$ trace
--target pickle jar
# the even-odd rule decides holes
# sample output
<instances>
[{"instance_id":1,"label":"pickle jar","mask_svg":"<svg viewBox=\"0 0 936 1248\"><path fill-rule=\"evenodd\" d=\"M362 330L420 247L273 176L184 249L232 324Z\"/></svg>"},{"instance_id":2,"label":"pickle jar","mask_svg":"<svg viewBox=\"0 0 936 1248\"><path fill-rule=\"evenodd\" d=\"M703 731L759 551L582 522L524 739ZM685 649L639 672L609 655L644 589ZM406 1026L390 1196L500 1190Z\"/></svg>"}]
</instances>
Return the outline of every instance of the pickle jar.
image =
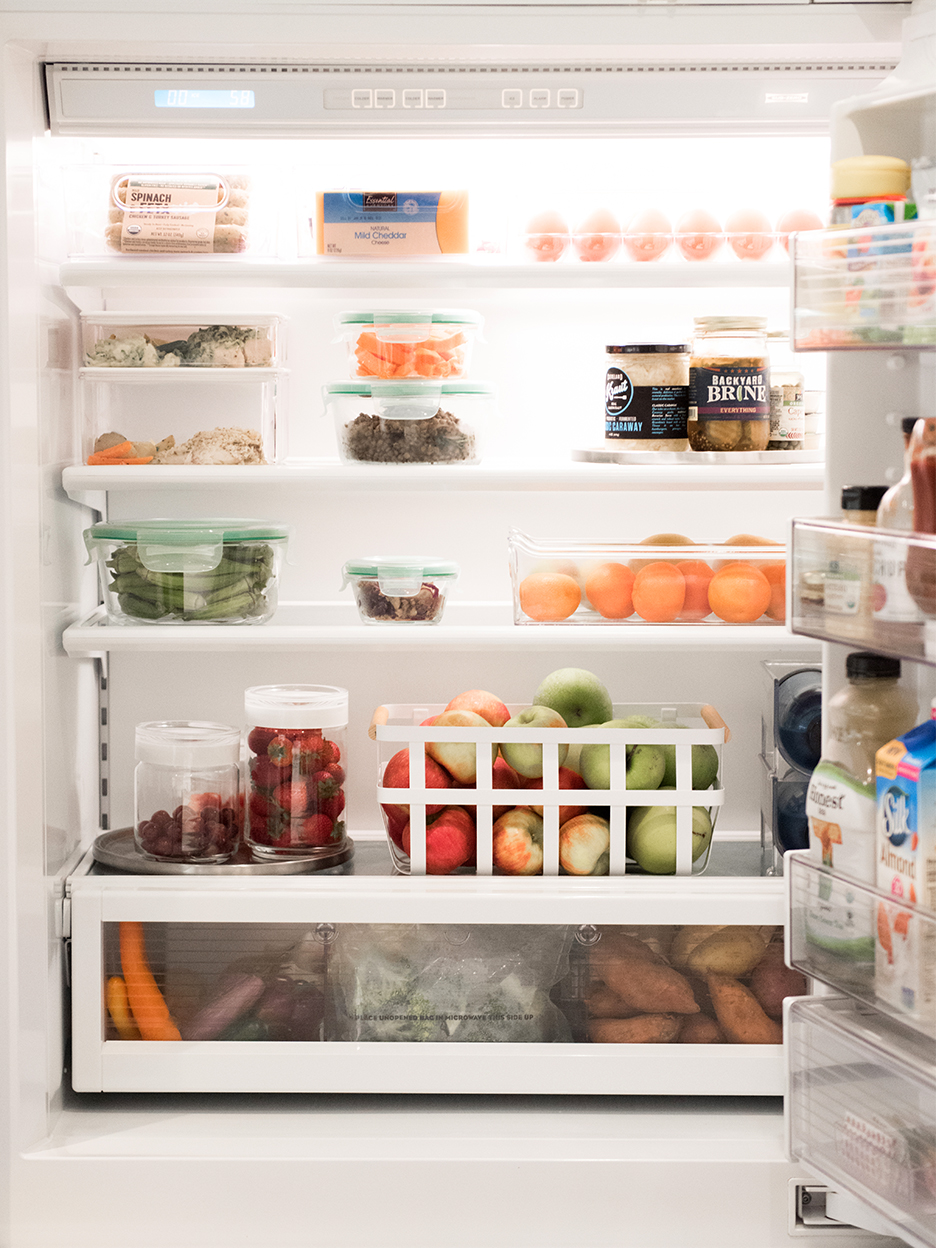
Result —
<instances>
[{"instance_id":1,"label":"pickle jar","mask_svg":"<svg viewBox=\"0 0 936 1248\"><path fill-rule=\"evenodd\" d=\"M765 317L696 317L689 371L689 401L687 430L689 445L692 451L746 452L766 450L770 437L770 380Z\"/></svg>"},{"instance_id":2,"label":"pickle jar","mask_svg":"<svg viewBox=\"0 0 936 1248\"><path fill-rule=\"evenodd\" d=\"M181 863L218 864L231 860L238 847L241 820L240 803L240 730L234 727L208 722L186 721L163 721L138 724L135 733L135 769L134 778L135 812L134 837L137 851L150 860Z\"/></svg>"},{"instance_id":3,"label":"pickle jar","mask_svg":"<svg viewBox=\"0 0 936 1248\"><path fill-rule=\"evenodd\" d=\"M347 847L345 812L345 770L348 694L345 689L322 685L261 685L245 690L246 742L246 795L245 838L255 859L275 860L285 857L325 857Z\"/></svg>"}]
</instances>

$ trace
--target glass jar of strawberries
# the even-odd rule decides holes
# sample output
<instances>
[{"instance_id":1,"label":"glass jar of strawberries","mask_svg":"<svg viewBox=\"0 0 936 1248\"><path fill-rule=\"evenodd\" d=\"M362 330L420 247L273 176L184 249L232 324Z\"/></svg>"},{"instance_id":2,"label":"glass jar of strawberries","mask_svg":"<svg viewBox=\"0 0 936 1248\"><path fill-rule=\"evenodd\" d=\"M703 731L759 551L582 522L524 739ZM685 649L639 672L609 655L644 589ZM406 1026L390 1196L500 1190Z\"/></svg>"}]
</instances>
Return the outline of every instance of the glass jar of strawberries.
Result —
<instances>
[{"instance_id":1,"label":"glass jar of strawberries","mask_svg":"<svg viewBox=\"0 0 936 1248\"><path fill-rule=\"evenodd\" d=\"M248 688L245 695L246 733L246 780L245 837L254 857L267 860L290 856L330 855L346 845L344 756L348 716L348 695L346 689L320 685L270 685Z\"/></svg>"}]
</instances>

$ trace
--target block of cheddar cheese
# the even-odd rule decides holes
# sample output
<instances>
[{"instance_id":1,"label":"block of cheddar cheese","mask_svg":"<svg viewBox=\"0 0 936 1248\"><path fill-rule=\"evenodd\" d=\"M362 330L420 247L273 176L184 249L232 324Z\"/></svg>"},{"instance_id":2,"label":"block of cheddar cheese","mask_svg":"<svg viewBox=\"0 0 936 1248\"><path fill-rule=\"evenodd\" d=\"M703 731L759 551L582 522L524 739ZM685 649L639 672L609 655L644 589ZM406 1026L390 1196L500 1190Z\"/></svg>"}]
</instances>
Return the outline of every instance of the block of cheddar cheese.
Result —
<instances>
[{"instance_id":1,"label":"block of cheddar cheese","mask_svg":"<svg viewBox=\"0 0 936 1248\"><path fill-rule=\"evenodd\" d=\"M317 254L325 256L346 256L374 258L466 254L468 250L468 191L417 191L413 192L325 191L316 194L316 218L311 222Z\"/></svg>"}]
</instances>

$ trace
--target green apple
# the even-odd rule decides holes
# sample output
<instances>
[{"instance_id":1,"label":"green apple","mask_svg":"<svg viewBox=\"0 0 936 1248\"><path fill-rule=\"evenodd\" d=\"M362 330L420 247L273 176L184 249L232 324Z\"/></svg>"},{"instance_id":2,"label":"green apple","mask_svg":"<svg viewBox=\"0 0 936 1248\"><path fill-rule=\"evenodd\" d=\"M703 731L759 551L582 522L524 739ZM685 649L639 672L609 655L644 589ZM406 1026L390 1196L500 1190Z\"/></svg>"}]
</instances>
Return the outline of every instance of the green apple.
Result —
<instances>
[{"instance_id":1,"label":"green apple","mask_svg":"<svg viewBox=\"0 0 936 1248\"><path fill-rule=\"evenodd\" d=\"M506 740L500 742L501 755L511 768L525 778L540 778L543 774L543 756L542 745L534 742L522 742ZM506 721L504 728L566 728L567 724L559 712L546 706L535 705L525 709ZM558 750L560 767L564 762L568 749L568 744L560 744Z\"/></svg>"},{"instance_id":2,"label":"green apple","mask_svg":"<svg viewBox=\"0 0 936 1248\"><path fill-rule=\"evenodd\" d=\"M665 768L663 748L657 745L626 746L626 768L625 779L626 787L632 789L656 789L661 782ZM588 787L594 789L610 789L610 745L593 743L582 746L580 758L581 774ZM647 726L642 724L635 725L625 720L611 720L600 726L611 729ZM649 726L660 726L655 723Z\"/></svg>"},{"instance_id":3,"label":"green apple","mask_svg":"<svg viewBox=\"0 0 936 1248\"><path fill-rule=\"evenodd\" d=\"M606 723L614 713L610 695L605 687L593 673L580 668L562 668L553 672L542 681L533 699L534 704L550 707L559 713L569 727L583 727Z\"/></svg>"},{"instance_id":4,"label":"green apple","mask_svg":"<svg viewBox=\"0 0 936 1248\"><path fill-rule=\"evenodd\" d=\"M700 790L709 788L716 778L718 769L718 755L714 745L692 745L691 767L692 788ZM676 787L676 745L670 744L662 747L665 755L666 765L662 787Z\"/></svg>"},{"instance_id":5,"label":"green apple","mask_svg":"<svg viewBox=\"0 0 936 1248\"><path fill-rule=\"evenodd\" d=\"M676 806L671 806L634 807L629 814L626 837L627 852L642 870L653 874L674 874L676 867ZM713 834L713 825L706 809L702 807L692 807L692 861L696 861L708 848Z\"/></svg>"}]
</instances>

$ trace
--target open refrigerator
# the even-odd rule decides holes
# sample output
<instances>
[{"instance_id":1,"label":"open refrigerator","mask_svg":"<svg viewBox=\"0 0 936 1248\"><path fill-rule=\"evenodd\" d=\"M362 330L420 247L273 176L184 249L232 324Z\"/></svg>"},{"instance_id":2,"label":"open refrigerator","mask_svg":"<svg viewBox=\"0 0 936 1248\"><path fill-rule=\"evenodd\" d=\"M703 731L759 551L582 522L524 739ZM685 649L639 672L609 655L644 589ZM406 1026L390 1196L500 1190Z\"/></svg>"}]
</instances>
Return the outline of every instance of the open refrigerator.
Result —
<instances>
[{"instance_id":1,"label":"open refrigerator","mask_svg":"<svg viewBox=\"0 0 936 1248\"><path fill-rule=\"evenodd\" d=\"M761 844L763 662L821 666L826 699L844 682L845 639L779 623L518 623L507 554L511 529L568 549L676 532L713 544L739 532L786 542L792 518L836 514L843 485L890 480L900 467L900 416L933 415L936 353L900 341L794 357L827 411L823 450L778 462L601 462L603 349L608 342L688 340L695 315L764 315L774 331L795 326L794 268L778 238L765 259L688 262L671 250L660 262L536 263L522 250L526 222L544 206L581 219L610 199L621 217L661 204L674 218L705 203L723 218L741 204L824 210L829 159L879 150L911 160L936 147L936 32L929 4L537 6L185 4L171 0L156 17L142 6L0 5L6 169L4 344L4 857L2 1241L12 1248L229 1244L664 1246L682 1244L936 1243L924 1180L907 1183L898 1140L879 1165L866 1138L850 1151L861 1165L829 1164L827 1141L868 1093L936 1130L936 1073L926 1037L902 1037L866 991L855 1006L796 946L796 881ZM553 864L539 880L478 873L423 878L417 817L411 874L395 872L378 804L378 764L461 689L486 688L521 706L548 672L570 665L594 671L621 705L681 714L713 704L732 734L720 747L723 796L705 872L570 879ZM243 724L246 688L300 682L348 689L346 819L355 858L315 873L134 873L107 865L91 846L133 823L134 725L171 719ZM780 1044L589 1044L582 1002L596 938L612 930L668 943L681 928L720 924L787 934L787 958L809 975L813 992ZM459 308L484 318L472 361L485 444L478 463L347 463L323 396L348 369L337 319L349 310ZM82 533L103 520L119 531L141 519L204 521L245 515L289 532L276 612L263 624L116 624L106 618ZM123 924L142 924L163 988L189 1000L232 967L285 966L311 997L333 975L366 987L364 969L419 976L420 994L447 989L442 1033L412 1013L390 1034L371 1002L281 1040L245 1034L172 1044L118 1038L104 1003ZM108 186L130 170L248 168L258 201L245 255L121 255L107 249L102 221ZM410 186L470 186L471 253L426 261L316 256L315 191L368 184L404 190ZM102 369L86 358L89 340L127 324L193 327L225 319L276 331L276 347L256 370ZM458 562L460 572L438 627L363 624L340 574L346 560L405 551ZM88 465L98 434L182 441L209 425L259 425L265 465ZM926 648L905 651L922 706L933 696ZM500 1030L465 1032L498 993Z\"/></svg>"}]
</instances>

